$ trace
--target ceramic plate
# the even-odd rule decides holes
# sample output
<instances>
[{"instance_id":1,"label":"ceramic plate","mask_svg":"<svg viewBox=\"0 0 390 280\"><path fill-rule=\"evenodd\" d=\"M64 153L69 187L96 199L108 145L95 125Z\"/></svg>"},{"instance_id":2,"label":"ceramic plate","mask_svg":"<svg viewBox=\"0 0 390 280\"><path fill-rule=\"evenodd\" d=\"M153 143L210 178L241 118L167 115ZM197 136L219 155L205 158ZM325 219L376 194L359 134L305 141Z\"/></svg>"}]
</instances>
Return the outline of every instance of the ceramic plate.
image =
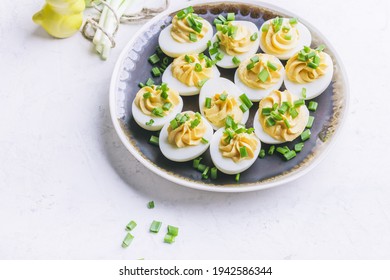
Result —
<instances>
[{"instance_id":1,"label":"ceramic plate","mask_svg":"<svg viewBox=\"0 0 390 280\"><path fill-rule=\"evenodd\" d=\"M196 1L186 2L175 10L168 10L153 19L142 27L133 37L122 52L113 72L110 89L110 107L113 124L122 142L134 157L149 169L166 179L184 186L210 191L229 192L238 192L259 190L279 185L293 180L305 174L315 166L321 160L332 145L341 127L347 109L348 99L348 87L345 73L339 57L333 47L320 32L300 16L273 5L256 1ZM259 28L264 21L277 16L286 17L296 17L310 29L313 38L311 46L326 45L326 51L332 58L334 66L334 73L332 81L323 94L313 100L319 103L318 110L314 113L315 119L310 140L306 141L304 149L293 160L285 161L276 153L272 156L267 156L263 159L257 159L254 165L242 174L239 183L235 182L234 176L220 173L217 180L202 180L201 173L193 169L192 162L180 163L173 162L165 158L157 147L147 143L153 133L142 129L135 122L132 116L131 104L139 88L137 83L144 82L149 78L152 66L147 61L148 57L154 53L157 46L159 34L164 27L170 24L172 17L181 9L187 7L189 3L193 6L196 12L211 23L217 15L232 12L236 13L236 20L244 20L253 22ZM199 111L198 104L198 96L184 97L184 110ZM233 81L235 69L220 69L222 76ZM252 126L253 117L258 107L258 102L251 109L247 127ZM204 155L204 164L212 165L208 150ZM299 139L287 145L291 148ZM268 149L269 145L263 144L263 148ZM155 79L156 83L161 83L161 79Z\"/></svg>"}]
</instances>

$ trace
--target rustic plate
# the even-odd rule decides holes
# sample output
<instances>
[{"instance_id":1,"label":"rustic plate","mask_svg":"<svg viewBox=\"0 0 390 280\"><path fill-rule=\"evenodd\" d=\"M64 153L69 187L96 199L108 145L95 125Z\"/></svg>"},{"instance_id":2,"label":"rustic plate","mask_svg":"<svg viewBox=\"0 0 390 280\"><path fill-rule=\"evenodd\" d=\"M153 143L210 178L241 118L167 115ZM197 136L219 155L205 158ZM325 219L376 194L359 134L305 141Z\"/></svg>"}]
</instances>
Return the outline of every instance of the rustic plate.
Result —
<instances>
[{"instance_id":1,"label":"rustic plate","mask_svg":"<svg viewBox=\"0 0 390 280\"><path fill-rule=\"evenodd\" d=\"M171 22L172 17L179 10L188 6L188 2L174 10L167 10L143 26L133 37L122 52L113 72L110 89L110 107L113 124L122 142L135 158L152 171L169 180L184 186L210 191L229 192L238 192L259 190L279 185L293 180L303 175L313 168L326 154L339 132L345 116L349 99L346 75L340 59L332 46L321 33L299 15L294 14L271 4L248 0L237 0L235 1L191 1L190 3L198 14L211 22L218 14L232 12L236 13L236 19L250 21L260 27L263 22L276 16L296 17L310 29L313 39L313 46L325 43L327 53L331 55L334 65L334 74L332 82L323 94L315 99L319 104L318 110L314 113L315 119L311 139L305 143L304 149L292 160L285 162L279 155L267 156L263 159L257 159L254 165L242 174L239 183L235 182L234 176L219 173L218 180L202 180L200 173L192 168L192 162L182 163L173 162L165 158L157 147L150 145L148 141L152 133L144 130L137 125L133 119L131 109L132 102L138 90L138 82L144 82L149 77L152 66L147 62L147 58L154 53L158 43L158 37L161 30ZM198 111L198 96L184 97L184 110L191 110ZM222 76L233 80L234 70L220 69ZM257 107L257 103L251 108L251 115L247 125L251 127L254 114ZM212 165L208 150L204 156L204 163ZM291 148L297 141L287 144ZM268 150L268 145L263 144L264 149ZM162 80L154 79L158 84Z\"/></svg>"}]
</instances>

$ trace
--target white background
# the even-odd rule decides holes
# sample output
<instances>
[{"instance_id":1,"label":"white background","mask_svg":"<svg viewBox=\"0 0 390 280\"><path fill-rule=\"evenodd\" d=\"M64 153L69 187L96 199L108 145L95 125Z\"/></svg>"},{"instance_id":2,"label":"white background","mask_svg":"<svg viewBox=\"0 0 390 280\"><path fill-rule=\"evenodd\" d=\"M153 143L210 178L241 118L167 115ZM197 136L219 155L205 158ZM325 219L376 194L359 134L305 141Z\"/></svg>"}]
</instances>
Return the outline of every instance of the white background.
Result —
<instances>
[{"instance_id":1,"label":"white background","mask_svg":"<svg viewBox=\"0 0 390 280\"><path fill-rule=\"evenodd\" d=\"M351 92L350 110L343 130L328 157L309 174L287 185L259 192L236 194L209 193L185 188L166 181L147 170L130 155L116 136L109 116L108 95L110 77L116 60L125 44L139 27L135 25L122 25L117 36L117 45L108 61L102 61L91 50L91 44L79 34L64 40L53 39L31 21L31 16L42 7L43 0L2 1L0 14L0 259L303 259L371 259L390 258L390 184L389 179L390 131L390 66L390 8L387 0L356 1L350 0L339 1L305 0L300 1L276 0L271 1L302 16L323 32L341 56L348 74ZM124 226L131 220L135 220L139 225L134 231L135 238L129 249L122 249L120 245L125 235ZM174 245L162 243L166 224L180 226L180 233ZM152 219L161 220L164 228L157 236L147 232ZM149 200L155 200L156 208L151 211L145 207Z\"/></svg>"}]
</instances>

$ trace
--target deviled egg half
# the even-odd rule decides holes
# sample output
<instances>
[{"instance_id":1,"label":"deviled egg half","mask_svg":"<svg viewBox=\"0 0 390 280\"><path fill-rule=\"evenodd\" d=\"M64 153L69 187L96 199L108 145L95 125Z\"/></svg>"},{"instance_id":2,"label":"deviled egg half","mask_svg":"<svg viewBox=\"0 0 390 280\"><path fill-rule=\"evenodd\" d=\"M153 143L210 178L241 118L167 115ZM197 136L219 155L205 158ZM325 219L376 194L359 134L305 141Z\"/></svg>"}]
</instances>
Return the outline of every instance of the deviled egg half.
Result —
<instances>
[{"instance_id":1,"label":"deviled egg half","mask_svg":"<svg viewBox=\"0 0 390 280\"><path fill-rule=\"evenodd\" d=\"M236 68L241 62L254 55L257 51L259 47L259 31L254 23L247 21L227 21L222 24L217 24L217 32L214 36L209 47L209 51L210 55L217 65L223 68Z\"/></svg>"},{"instance_id":2,"label":"deviled egg half","mask_svg":"<svg viewBox=\"0 0 390 280\"><path fill-rule=\"evenodd\" d=\"M155 85L142 87L138 92L132 104L132 112L134 119L138 125L147 130L152 131L160 130L165 124L170 122L183 108L183 101L178 92L168 87L164 82L163 84L159 86Z\"/></svg>"},{"instance_id":3,"label":"deviled egg half","mask_svg":"<svg viewBox=\"0 0 390 280\"><path fill-rule=\"evenodd\" d=\"M287 61L286 68L285 87L292 93L299 95L303 95L303 98L307 99L311 99L316 97L326 90L332 80L333 74L333 62L331 58L327 53L323 52L324 46L322 45L315 49L306 46Z\"/></svg>"},{"instance_id":4,"label":"deviled egg half","mask_svg":"<svg viewBox=\"0 0 390 280\"><path fill-rule=\"evenodd\" d=\"M159 36L159 45L162 51L167 55L171 57L178 57L181 55L188 53L201 53L207 48L207 44L213 35L213 28L209 22L201 17L195 14L192 7L189 7L178 12L173 18L171 24L162 30Z\"/></svg>"},{"instance_id":5,"label":"deviled egg half","mask_svg":"<svg viewBox=\"0 0 390 280\"><path fill-rule=\"evenodd\" d=\"M215 78L207 81L201 89L199 97L199 106L201 114L205 117L215 130L225 126L225 121L228 116L232 117L235 122L243 124L247 122L249 115L249 109L243 100L251 102L247 98L233 82L224 78Z\"/></svg>"},{"instance_id":6,"label":"deviled egg half","mask_svg":"<svg viewBox=\"0 0 390 280\"><path fill-rule=\"evenodd\" d=\"M205 152L209 146L209 141L211 141L213 134L213 129L209 123L198 113L195 113L191 111L187 111L176 115L174 119L164 125L160 133L159 140L159 146L161 151L165 157L173 161L179 162L183 162L191 160L199 156Z\"/></svg>"},{"instance_id":7,"label":"deviled egg half","mask_svg":"<svg viewBox=\"0 0 390 280\"><path fill-rule=\"evenodd\" d=\"M235 123L231 117L228 117L226 121L226 127L221 128L215 132L210 145L210 152L211 158L215 166L222 172L226 174L235 174L240 173L246 170L254 163L258 156L261 148L261 143L254 133L252 128L247 129L243 126Z\"/></svg>"},{"instance_id":8,"label":"deviled egg half","mask_svg":"<svg viewBox=\"0 0 390 280\"><path fill-rule=\"evenodd\" d=\"M273 55L283 60L287 60L306 45L310 46L312 40L310 31L301 23L295 18L284 18L276 17L276 18L268 20L261 25L260 30L261 34L260 43L260 47L265 53Z\"/></svg>"},{"instance_id":9,"label":"deviled egg half","mask_svg":"<svg viewBox=\"0 0 390 280\"><path fill-rule=\"evenodd\" d=\"M168 84L174 88L178 91L180 95L184 96L195 95L199 93L200 89L208 79L220 76L220 73L216 66L212 63L211 59L202 53L198 54L188 54L182 55L174 59L172 63L168 66L164 73L162 77L162 81Z\"/></svg>"},{"instance_id":10,"label":"deviled egg half","mask_svg":"<svg viewBox=\"0 0 390 280\"><path fill-rule=\"evenodd\" d=\"M235 84L248 96L251 101L259 101L272 91L277 90L282 86L285 74L285 71L283 66L279 59L272 55L262 54L256 54L241 63L235 73L234 80Z\"/></svg>"},{"instance_id":11,"label":"deviled egg half","mask_svg":"<svg viewBox=\"0 0 390 280\"><path fill-rule=\"evenodd\" d=\"M292 141L302 134L308 122L309 116L309 112L304 100L299 98L295 95L286 90L282 92L277 90L275 90L259 102L259 108L254 117L253 124L257 137L263 142L269 144L277 144Z\"/></svg>"}]
</instances>

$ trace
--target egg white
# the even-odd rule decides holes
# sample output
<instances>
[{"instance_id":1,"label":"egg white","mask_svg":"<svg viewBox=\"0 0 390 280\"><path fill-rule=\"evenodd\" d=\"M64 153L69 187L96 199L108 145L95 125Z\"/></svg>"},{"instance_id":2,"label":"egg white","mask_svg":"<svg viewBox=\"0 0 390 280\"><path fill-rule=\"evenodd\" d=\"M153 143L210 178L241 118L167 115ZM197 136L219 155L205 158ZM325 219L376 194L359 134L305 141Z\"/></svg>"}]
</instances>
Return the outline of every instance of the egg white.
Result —
<instances>
[{"instance_id":1,"label":"egg white","mask_svg":"<svg viewBox=\"0 0 390 280\"><path fill-rule=\"evenodd\" d=\"M285 86L287 90L296 95L301 97L302 88L306 88L306 99L312 99L318 96L325 91L327 87L328 87L332 80L333 74L333 62L331 58L327 53L323 53L326 59L327 68L325 74L317 79L309 83L300 84L289 80L286 74L284 81Z\"/></svg>"},{"instance_id":2,"label":"egg white","mask_svg":"<svg viewBox=\"0 0 390 280\"><path fill-rule=\"evenodd\" d=\"M247 27L250 31L251 36L254 33L258 33L258 37L255 41L251 41L252 45L248 52L242 54L236 55L235 56L241 61L243 61L255 54L259 50L260 34L255 24L251 22L247 21L233 21L231 25L235 25L239 24ZM219 52L220 52L224 55L222 59L222 60L216 62L216 64L220 67L228 69L235 68L239 67L237 66L239 65L234 64L232 60L234 56L229 55L220 48L219 47ZM215 34L212 39L212 43L216 42L217 40L217 34ZM213 60L215 60L215 56L218 54L213 54L215 55L210 55Z\"/></svg>"},{"instance_id":3,"label":"egg white","mask_svg":"<svg viewBox=\"0 0 390 280\"><path fill-rule=\"evenodd\" d=\"M235 84L244 92L245 92L248 97L250 100L255 102L259 101L269 94L271 92L275 90L279 90L282 85L285 78L285 70L281 62L276 58L278 62L282 67L280 71L281 76L279 80L269 88L267 89L255 89L248 86L243 82L241 80L239 77L238 72L238 68L235 73L234 80Z\"/></svg>"},{"instance_id":4,"label":"egg white","mask_svg":"<svg viewBox=\"0 0 390 280\"><path fill-rule=\"evenodd\" d=\"M214 78L207 81L203 86L200 91L199 98L199 104L200 112L204 117L204 107L205 101L207 97L213 98L215 94L221 93L225 91L228 93L228 96L232 96L236 98L239 107L243 103L239 97L243 93L234 83L229 80L225 78ZM243 116L241 122L243 125L247 122L249 115L249 110L242 114ZM214 130L218 130L220 127L215 126L215 125L208 121L206 117L204 118L210 123Z\"/></svg>"},{"instance_id":5,"label":"egg white","mask_svg":"<svg viewBox=\"0 0 390 280\"><path fill-rule=\"evenodd\" d=\"M179 103L174 107L172 109L169 113L163 117L149 116L144 114L133 101L132 106L132 114L134 118L134 119L139 126L146 130L153 131L157 131L161 129L165 124L170 122L173 118L174 119L177 114L180 113L183 107L183 101L181 97L179 95ZM154 123L151 125L145 125L147 124L145 123L150 121L150 119L154 119Z\"/></svg>"},{"instance_id":6,"label":"egg white","mask_svg":"<svg viewBox=\"0 0 390 280\"><path fill-rule=\"evenodd\" d=\"M219 149L219 144L220 140L223 136L223 131L224 133L225 128L221 128L216 131L214 135L210 144L210 153L213 163L217 168L217 169L226 174L235 174L240 173L246 170L253 165L257 158L257 156L260 152L261 146L261 142L257 139L258 143L257 148L254 152L255 156L251 159L245 159L240 161L236 163L230 158L223 157L222 153Z\"/></svg>"},{"instance_id":7,"label":"egg white","mask_svg":"<svg viewBox=\"0 0 390 280\"><path fill-rule=\"evenodd\" d=\"M203 121L206 127L206 131L203 137L210 142L208 143L204 143L200 142L197 146L188 146L181 148L176 147L168 142L168 128L170 124L169 122L164 125L160 133L159 138L159 146L161 151L164 156L170 160L177 162L183 162L188 161L194 159L198 157L206 151L209 146L213 136L213 129L210 124L206 120L206 119L202 117L202 121ZM189 112L183 112L184 114Z\"/></svg>"},{"instance_id":8,"label":"egg white","mask_svg":"<svg viewBox=\"0 0 390 280\"><path fill-rule=\"evenodd\" d=\"M172 64L170 64L166 69L163 74L162 79L163 82L166 83L171 86L177 91L178 91L181 96L190 96L198 94L200 92L200 88L199 88L195 86L188 86L177 79L172 75ZM213 78L215 78L220 77L220 73L218 69L215 65L212 66Z\"/></svg>"},{"instance_id":9,"label":"egg white","mask_svg":"<svg viewBox=\"0 0 390 280\"><path fill-rule=\"evenodd\" d=\"M297 44L295 48L287 52L282 54L278 54L267 52L261 40L260 41L260 47L265 53L273 55L277 57L282 60L286 60L293 56L296 52L300 51L304 46L310 46L311 44L312 39L311 34L307 27L298 21L296 27L299 33L299 39ZM259 37L263 34L261 30L264 24L269 24L271 25L273 19L270 19L263 23L263 25L259 28L260 32ZM289 19L287 18L283 18L284 23L289 21Z\"/></svg>"},{"instance_id":10,"label":"egg white","mask_svg":"<svg viewBox=\"0 0 390 280\"><path fill-rule=\"evenodd\" d=\"M207 25L208 29L204 37L196 42L192 42L182 43L178 42L171 36L171 32L172 24L163 29L160 33L159 38L159 45L162 51L167 55L174 58L178 57L181 55L189 53L200 53L206 50L208 41L213 37L213 29L211 25L207 20L203 20L203 24Z\"/></svg>"}]
</instances>

